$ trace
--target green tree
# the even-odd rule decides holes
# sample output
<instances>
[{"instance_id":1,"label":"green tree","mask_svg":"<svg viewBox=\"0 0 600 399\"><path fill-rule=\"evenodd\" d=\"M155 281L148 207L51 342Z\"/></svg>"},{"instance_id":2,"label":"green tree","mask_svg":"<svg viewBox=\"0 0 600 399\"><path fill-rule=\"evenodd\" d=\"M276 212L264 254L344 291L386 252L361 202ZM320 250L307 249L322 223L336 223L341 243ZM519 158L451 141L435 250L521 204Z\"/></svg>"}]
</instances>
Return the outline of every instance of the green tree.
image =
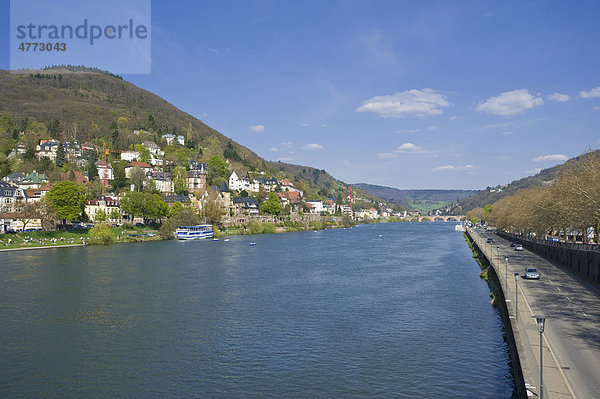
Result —
<instances>
[{"instance_id":1,"label":"green tree","mask_svg":"<svg viewBox=\"0 0 600 399\"><path fill-rule=\"evenodd\" d=\"M209 160L207 167L207 181L209 186L214 184L220 179L225 179L227 171L225 162L221 156L217 155L213 155Z\"/></svg>"},{"instance_id":2,"label":"green tree","mask_svg":"<svg viewBox=\"0 0 600 399\"><path fill-rule=\"evenodd\" d=\"M158 194L153 194L142 192L129 192L121 201L121 209L127 214L137 217L143 218L145 222L149 220L159 220L167 215L169 211L168 204L165 203Z\"/></svg>"},{"instance_id":3,"label":"green tree","mask_svg":"<svg viewBox=\"0 0 600 399\"><path fill-rule=\"evenodd\" d=\"M58 167L62 167L65 162L65 156L63 147L62 142L59 142L56 154L56 157L55 162Z\"/></svg>"},{"instance_id":4,"label":"green tree","mask_svg":"<svg viewBox=\"0 0 600 399\"><path fill-rule=\"evenodd\" d=\"M113 190L117 192L128 185L128 179L126 178L125 171L126 161L112 162L113 172L113 179L112 184Z\"/></svg>"},{"instance_id":5,"label":"green tree","mask_svg":"<svg viewBox=\"0 0 600 399\"><path fill-rule=\"evenodd\" d=\"M180 201L176 201L172 206L170 210L170 217L176 216L178 213L182 211L183 207L183 206Z\"/></svg>"},{"instance_id":6,"label":"green tree","mask_svg":"<svg viewBox=\"0 0 600 399\"><path fill-rule=\"evenodd\" d=\"M103 223L99 223L99 224L95 226L90 230L89 234L92 240L91 244L95 244L106 245L111 244L115 242L115 237L111 230L107 225Z\"/></svg>"},{"instance_id":7,"label":"green tree","mask_svg":"<svg viewBox=\"0 0 600 399\"><path fill-rule=\"evenodd\" d=\"M45 198L50 206L52 211L58 219L71 221L78 220L81 216L85 199L85 194L83 188L76 183L71 181L62 181L55 184L50 191L46 194Z\"/></svg>"},{"instance_id":8,"label":"green tree","mask_svg":"<svg viewBox=\"0 0 600 399\"><path fill-rule=\"evenodd\" d=\"M176 166L173 172L173 179L174 189L176 194L185 194L189 191L188 178L186 169L182 166Z\"/></svg>"},{"instance_id":9,"label":"green tree","mask_svg":"<svg viewBox=\"0 0 600 399\"><path fill-rule=\"evenodd\" d=\"M139 154L138 160L141 162L151 163L151 153L149 149L145 146L141 144L135 144L134 146L135 152L136 150Z\"/></svg>"},{"instance_id":10,"label":"green tree","mask_svg":"<svg viewBox=\"0 0 600 399\"><path fill-rule=\"evenodd\" d=\"M93 218L95 222L105 222L107 219L107 215L105 211L101 209L99 211L95 213L94 218Z\"/></svg>"},{"instance_id":11,"label":"green tree","mask_svg":"<svg viewBox=\"0 0 600 399\"><path fill-rule=\"evenodd\" d=\"M130 176L130 181L135 187L135 191L143 191L144 183L146 179L146 175L142 169L138 166L136 166L132 168Z\"/></svg>"},{"instance_id":12,"label":"green tree","mask_svg":"<svg viewBox=\"0 0 600 399\"><path fill-rule=\"evenodd\" d=\"M162 224L160 229L160 233L163 238L173 238L173 234L178 226L183 226L198 225L200 221L199 217L191 209L182 207L179 212L173 215Z\"/></svg>"},{"instance_id":13,"label":"green tree","mask_svg":"<svg viewBox=\"0 0 600 399\"><path fill-rule=\"evenodd\" d=\"M268 195L266 200L261 204L260 209L261 211L269 213L273 215L276 215L280 213L281 209L280 201L278 196L275 193L271 192Z\"/></svg>"}]
</instances>

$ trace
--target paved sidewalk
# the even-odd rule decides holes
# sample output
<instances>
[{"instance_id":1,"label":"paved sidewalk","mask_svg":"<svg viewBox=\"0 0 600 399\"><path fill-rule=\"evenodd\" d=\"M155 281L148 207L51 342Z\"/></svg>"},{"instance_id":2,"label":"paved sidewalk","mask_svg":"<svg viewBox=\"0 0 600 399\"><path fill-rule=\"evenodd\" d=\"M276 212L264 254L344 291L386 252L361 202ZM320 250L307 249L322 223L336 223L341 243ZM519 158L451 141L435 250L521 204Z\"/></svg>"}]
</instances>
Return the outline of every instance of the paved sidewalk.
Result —
<instances>
[{"instance_id":1,"label":"paved sidewalk","mask_svg":"<svg viewBox=\"0 0 600 399\"><path fill-rule=\"evenodd\" d=\"M488 231L469 229L469 233L495 269L507 302L507 306L525 381L529 389L529 397L539 397L539 367L540 337L533 315L542 315L547 317L542 343L544 398L600 398L600 297L596 287L592 287L540 257L527 251L514 251L509 242ZM521 278L515 283L514 272L518 272L522 275L526 267L536 267L540 272L541 276L540 280L525 280ZM488 237L495 241L491 244L485 242ZM515 318L515 309L518 305L518 316ZM508 256L508 265L504 258Z\"/></svg>"}]
</instances>

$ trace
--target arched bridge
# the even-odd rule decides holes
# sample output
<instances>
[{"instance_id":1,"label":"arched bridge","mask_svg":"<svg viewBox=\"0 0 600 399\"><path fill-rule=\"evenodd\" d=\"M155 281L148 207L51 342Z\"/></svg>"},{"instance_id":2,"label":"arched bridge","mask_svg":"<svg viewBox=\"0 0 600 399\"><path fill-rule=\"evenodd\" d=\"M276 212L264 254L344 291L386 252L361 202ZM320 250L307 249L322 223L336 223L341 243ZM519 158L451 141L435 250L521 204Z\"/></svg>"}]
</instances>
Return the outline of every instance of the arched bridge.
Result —
<instances>
[{"instance_id":1,"label":"arched bridge","mask_svg":"<svg viewBox=\"0 0 600 399\"><path fill-rule=\"evenodd\" d=\"M443 216L436 215L438 216L420 216L418 217L418 221L428 220L431 221L444 221L442 222L454 221L458 222L467 220L465 219L467 218L463 215L459 215Z\"/></svg>"}]
</instances>

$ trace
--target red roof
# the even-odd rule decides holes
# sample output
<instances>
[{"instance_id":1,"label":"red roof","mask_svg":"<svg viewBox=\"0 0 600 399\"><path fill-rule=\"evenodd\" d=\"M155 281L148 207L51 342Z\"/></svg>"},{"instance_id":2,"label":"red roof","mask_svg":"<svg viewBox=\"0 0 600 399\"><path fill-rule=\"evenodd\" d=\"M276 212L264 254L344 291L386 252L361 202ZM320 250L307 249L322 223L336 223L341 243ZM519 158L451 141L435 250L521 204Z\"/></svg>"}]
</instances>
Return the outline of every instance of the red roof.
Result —
<instances>
[{"instance_id":1,"label":"red roof","mask_svg":"<svg viewBox=\"0 0 600 399\"><path fill-rule=\"evenodd\" d=\"M282 196L286 198L292 203L299 203L300 193L296 191L284 191L286 192L282 192L281 195Z\"/></svg>"},{"instance_id":2,"label":"red roof","mask_svg":"<svg viewBox=\"0 0 600 399\"><path fill-rule=\"evenodd\" d=\"M127 167L133 167L137 166L141 168L147 168L151 169L152 167L146 163L144 162L140 162L134 161L127 165Z\"/></svg>"}]
</instances>

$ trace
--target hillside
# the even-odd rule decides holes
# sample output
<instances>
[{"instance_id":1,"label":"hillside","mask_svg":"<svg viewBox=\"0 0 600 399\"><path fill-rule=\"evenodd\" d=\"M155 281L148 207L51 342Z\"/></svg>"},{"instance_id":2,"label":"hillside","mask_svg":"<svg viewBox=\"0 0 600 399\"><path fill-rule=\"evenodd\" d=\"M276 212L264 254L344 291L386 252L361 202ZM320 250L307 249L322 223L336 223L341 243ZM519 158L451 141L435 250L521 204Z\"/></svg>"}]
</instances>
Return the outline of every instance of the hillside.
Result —
<instances>
[{"instance_id":1,"label":"hillside","mask_svg":"<svg viewBox=\"0 0 600 399\"><path fill-rule=\"evenodd\" d=\"M539 187L545 184L549 184L556 176L561 171L572 166L593 155L596 156L600 155L600 150L596 150L568 160L564 163L541 171L536 175L516 180L508 184L494 187L490 187L480 191L473 195L462 199L457 202L455 213L460 212L465 213L472 209L485 206L487 204L492 204L504 197L515 193L519 190L528 188Z\"/></svg>"},{"instance_id":2,"label":"hillside","mask_svg":"<svg viewBox=\"0 0 600 399\"><path fill-rule=\"evenodd\" d=\"M334 195L342 200L347 198L347 185L335 179L325 171L310 167L265 161L252 151L218 132L194 117L182 111L160 97L107 72L81 67L62 66L38 71L21 71L17 73L0 70L0 157L9 153L18 142L24 143L28 151L32 151L41 139L76 140L82 143L89 142L117 150L127 149L146 140L157 142L174 163L187 164L187 158L207 163L211 156L218 155L226 159L229 170L266 171L267 174L281 178L287 177L304 190L309 198L326 198ZM185 136L185 146L167 146L160 138L167 133ZM372 202L381 202L379 198L372 198ZM4 165L0 170L9 171Z\"/></svg>"},{"instance_id":3,"label":"hillside","mask_svg":"<svg viewBox=\"0 0 600 399\"><path fill-rule=\"evenodd\" d=\"M364 183L360 183L353 185L368 192L373 195L384 199L390 202L404 206L411 210L426 211L441 208L477 193L475 190L402 190L394 188Z\"/></svg>"}]
</instances>

